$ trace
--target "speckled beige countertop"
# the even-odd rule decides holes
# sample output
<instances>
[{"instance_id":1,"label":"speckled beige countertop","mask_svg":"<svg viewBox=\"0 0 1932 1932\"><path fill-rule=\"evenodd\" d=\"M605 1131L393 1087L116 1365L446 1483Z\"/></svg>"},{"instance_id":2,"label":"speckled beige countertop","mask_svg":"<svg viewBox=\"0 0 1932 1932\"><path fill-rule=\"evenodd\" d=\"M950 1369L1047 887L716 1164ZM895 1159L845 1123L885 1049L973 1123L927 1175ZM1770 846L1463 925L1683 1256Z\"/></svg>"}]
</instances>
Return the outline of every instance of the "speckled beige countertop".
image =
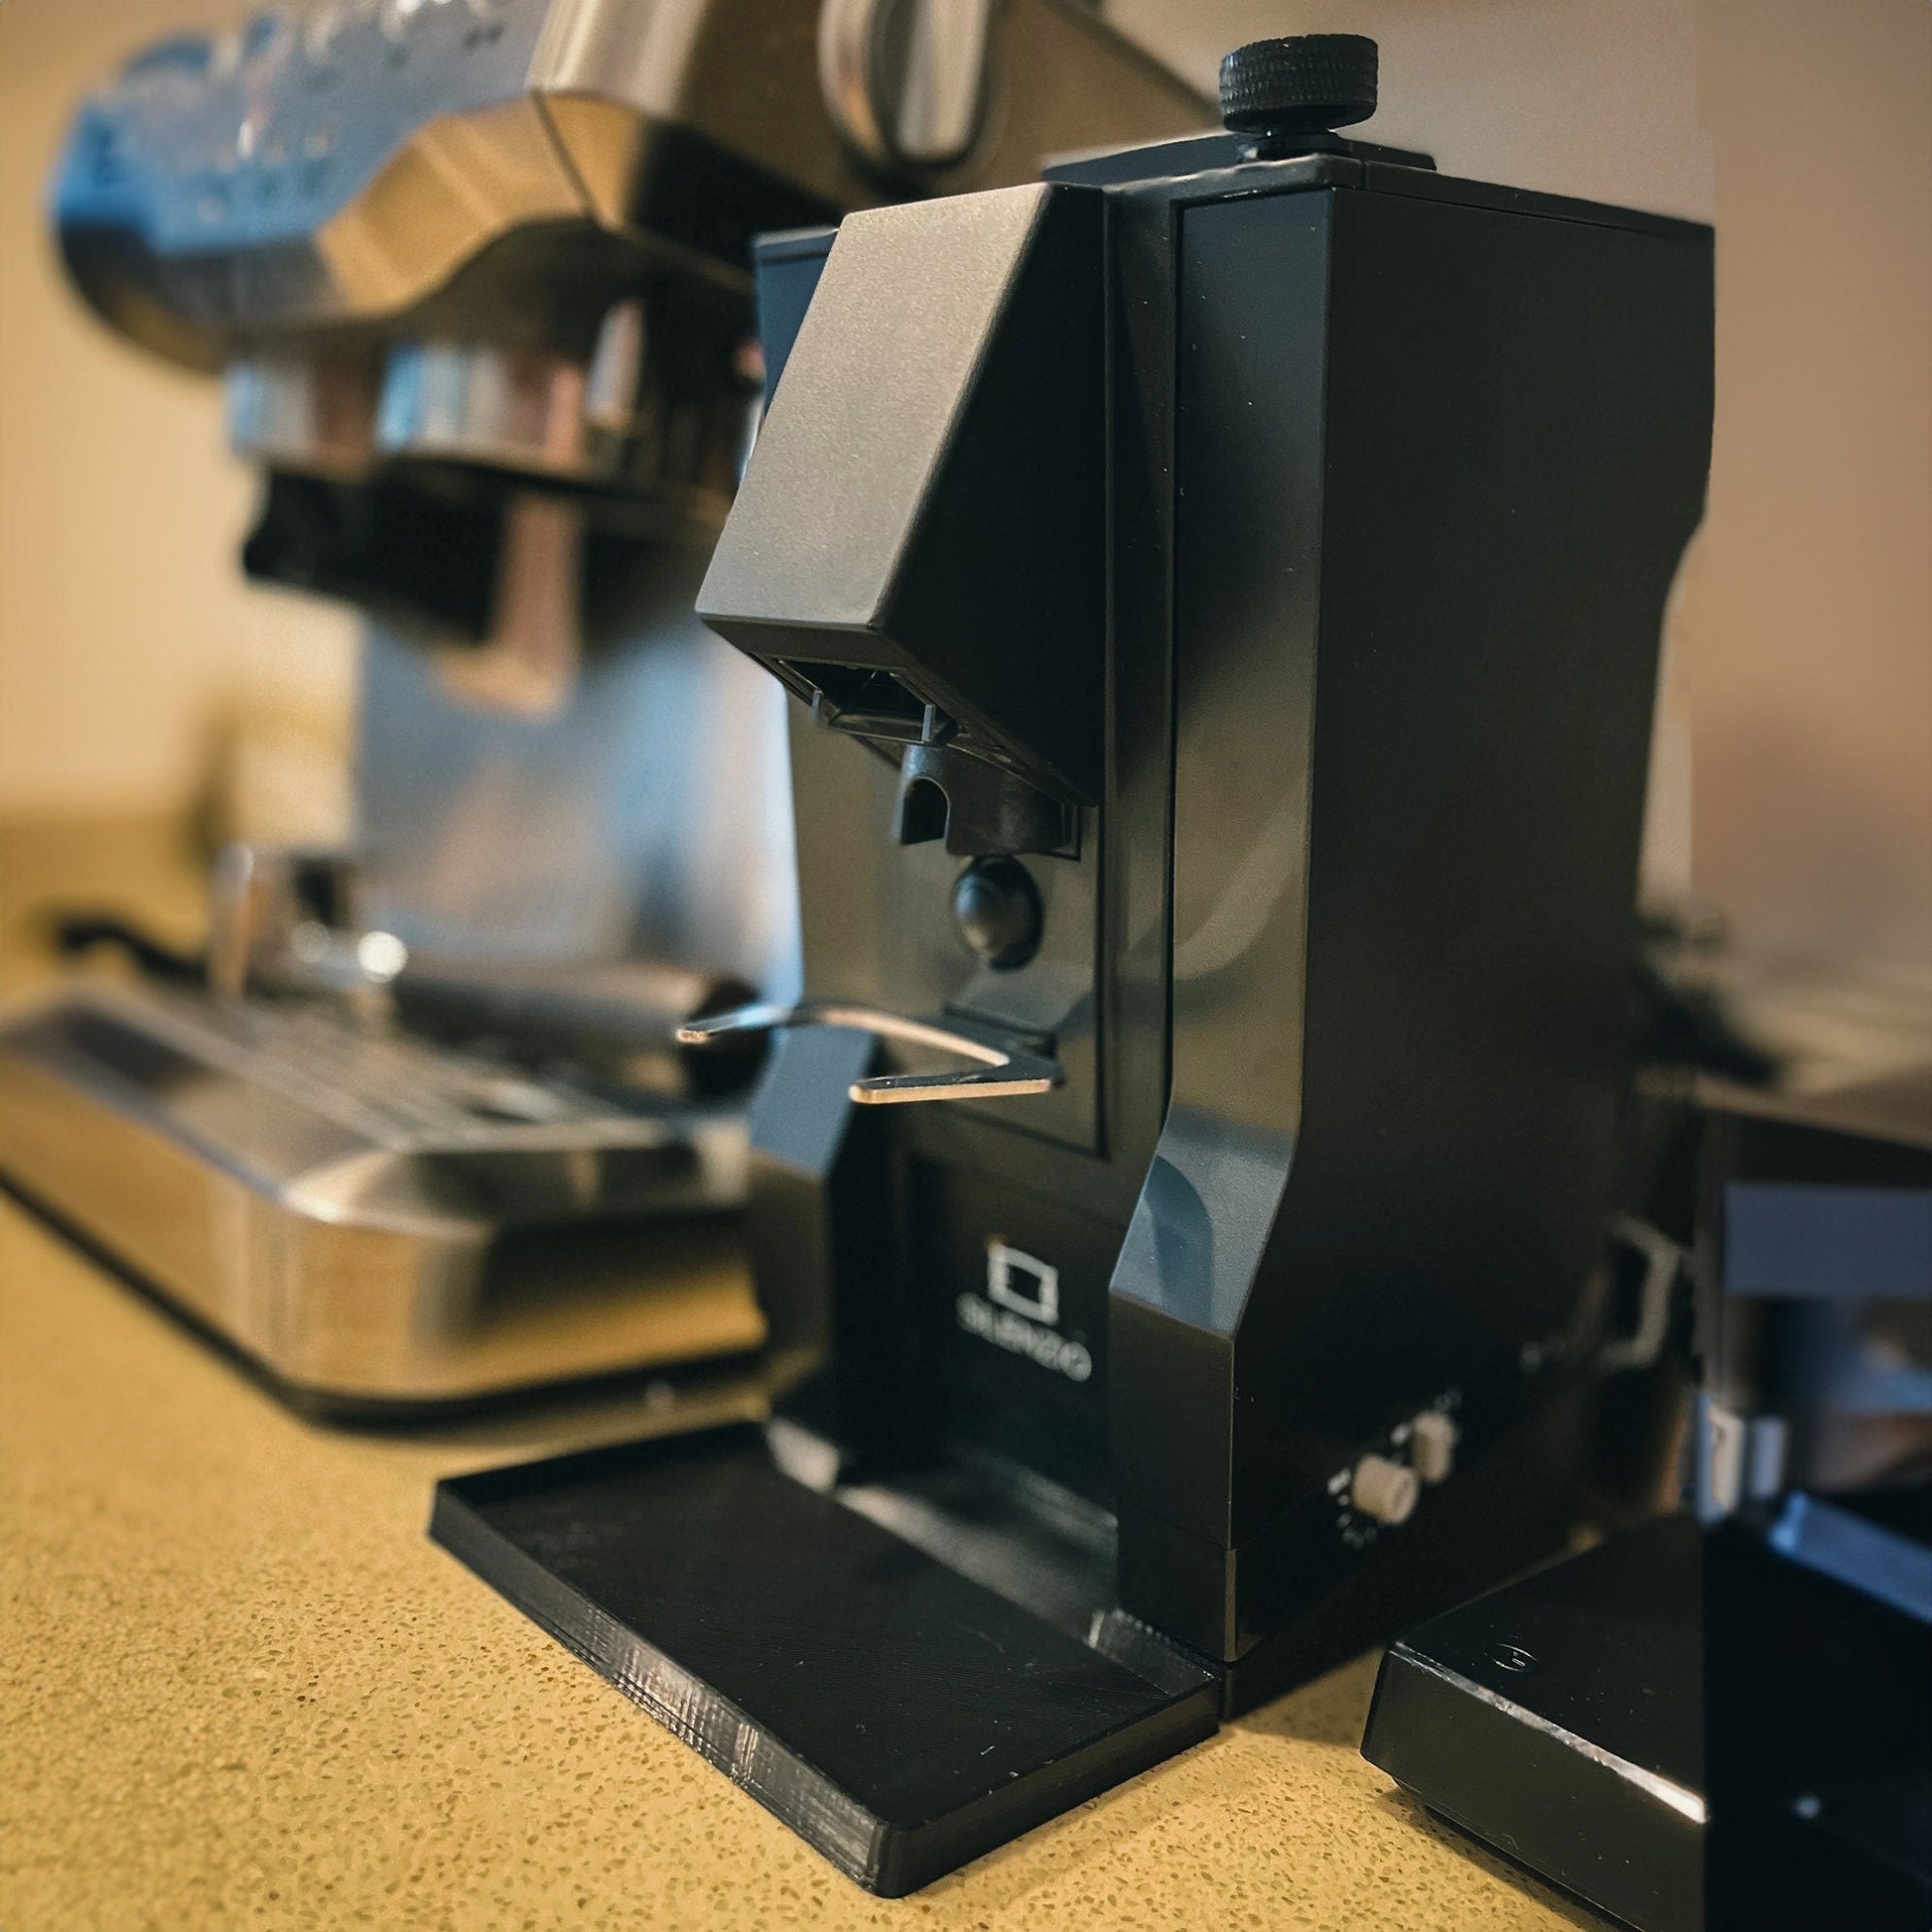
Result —
<instances>
[{"instance_id":1,"label":"speckled beige countertop","mask_svg":"<svg viewBox=\"0 0 1932 1932\"><path fill-rule=\"evenodd\" d=\"M406 1438L332 1434L295 1419L168 1319L12 1206L0 1202L0 1919L4 1932L213 1932L227 1928L779 1928L1248 1927L1455 1932L1599 1924L1430 1820L1356 1754L1374 1666L1367 1658L905 1901L880 1902L853 1887L752 1801L425 1540L424 1523L435 1477L638 1428L641 1411L570 1409L505 1425Z\"/></svg>"}]
</instances>

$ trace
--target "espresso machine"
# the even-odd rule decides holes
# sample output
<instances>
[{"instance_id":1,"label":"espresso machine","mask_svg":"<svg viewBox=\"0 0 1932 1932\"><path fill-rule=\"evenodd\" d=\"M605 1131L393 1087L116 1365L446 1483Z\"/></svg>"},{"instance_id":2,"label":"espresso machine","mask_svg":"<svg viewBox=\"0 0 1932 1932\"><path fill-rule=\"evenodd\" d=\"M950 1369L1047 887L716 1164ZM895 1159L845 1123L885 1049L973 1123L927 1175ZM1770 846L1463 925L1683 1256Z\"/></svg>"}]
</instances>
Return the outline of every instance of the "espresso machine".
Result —
<instances>
[{"instance_id":1,"label":"espresso machine","mask_svg":"<svg viewBox=\"0 0 1932 1932\"><path fill-rule=\"evenodd\" d=\"M752 1123L751 1251L766 1321L813 1365L773 1421L445 1482L435 1537L871 1890L901 1894L1210 1733L1219 1723L1553 1549L1571 1524L1607 1334L1603 1252L1628 1071L1625 1009L1648 734L1665 598L1703 506L1712 413L1712 236L1697 224L1443 175L1427 156L1347 139L1377 98L1374 43L1339 35L1245 47L1221 70L1225 131L1051 164L1036 184L850 213L834 232L772 236L758 251L769 410L698 602L704 619L789 690L804 996L686 1024L691 1044L774 1035Z\"/></svg>"},{"instance_id":2,"label":"espresso machine","mask_svg":"<svg viewBox=\"0 0 1932 1932\"><path fill-rule=\"evenodd\" d=\"M781 695L691 615L696 591L737 483L760 387L749 240L891 200L1031 179L1040 151L1195 127L1204 103L1071 0L927 7L862 0L335 0L259 12L234 36L166 38L140 52L81 107L58 173L54 216L72 284L106 324L174 364L225 375L233 443L265 476L244 566L259 581L346 600L366 614L352 851L230 851L216 869L207 952L182 959L113 924L78 922L69 937L116 940L148 970L139 986L77 985L0 1029L0 1166L10 1186L226 1343L292 1400L340 1415L384 1414L758 1349L768 1331L742 1265L747 1096L759 1049L712 1064L671 1037L696 1015L796 990L797 935Z\"/></svg>"}]
</instances>

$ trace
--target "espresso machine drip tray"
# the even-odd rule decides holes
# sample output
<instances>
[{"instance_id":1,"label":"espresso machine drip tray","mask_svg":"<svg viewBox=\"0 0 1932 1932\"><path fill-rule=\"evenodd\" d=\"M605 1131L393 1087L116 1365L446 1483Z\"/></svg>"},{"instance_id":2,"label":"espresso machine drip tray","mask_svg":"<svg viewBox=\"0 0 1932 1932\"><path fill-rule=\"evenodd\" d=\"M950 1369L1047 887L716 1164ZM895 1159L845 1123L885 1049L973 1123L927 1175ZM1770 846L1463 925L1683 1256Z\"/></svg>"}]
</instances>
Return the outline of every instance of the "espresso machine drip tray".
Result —
<instances>
[{"instance_id":1,"label":"espresso machine drip tray","mask_svg":"<svg viewBox=\"0 0 1932 1932\"><path fill-rule=\"evenodd\" d=\"M611 1095L566 1077L366 1028L330 1006L91 988L72 990L0 1026L0 1178L25 1200L237 1352L291 1402L340 1417L377 1420L599 1376L747 1354L765 1338L730 1217L743 1199L747 1154L743 1115L724 1103Z\"/></svg>"},{"instance_id":2,"label":"espresso machine drip tray","mask_svg":"<svg viewBox=\"0 0 1932 1932\"><path fill-rule=\"evenodd\" d=\"M839 1499L785 1473L759 1428L744 1426L627 1446L448 1481L439 1486L430 1532L438 1542L870 1891L898 1897L1211 1734L1217 1723L1218 1685L1212 1674L1136 1626L1113 1634L1103 1618L1092 1644L966 1576Z\"/></svg>"}]
</instances>

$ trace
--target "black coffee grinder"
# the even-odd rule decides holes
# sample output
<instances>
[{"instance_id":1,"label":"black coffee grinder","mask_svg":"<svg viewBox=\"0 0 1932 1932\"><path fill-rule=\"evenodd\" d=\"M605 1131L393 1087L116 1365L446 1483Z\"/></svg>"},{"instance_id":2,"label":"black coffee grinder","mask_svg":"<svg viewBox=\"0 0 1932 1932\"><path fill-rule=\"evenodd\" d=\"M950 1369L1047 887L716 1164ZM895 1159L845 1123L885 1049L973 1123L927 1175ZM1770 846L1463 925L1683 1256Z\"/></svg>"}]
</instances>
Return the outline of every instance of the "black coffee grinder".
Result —
<instances>
[{"instance_id":1,"label":"black coffee grinder","mask_svg":"<svg viewBox=\"0 0 1932 1932\"><path fill-rule=\"evenodd\" d=\"M905 1892L1550 1549L1569 1521L1589 1414L1624 1054L1621 1023L1658 640L1669 586L1702 507L1712 416L1712 236L1690 223L1440 176L1427 158L1337 137L1374 107L1374 44L1321 36L1241 49L1222 69L1228 133L1055 165L1040 185L866 212L759 248L762 331L775 389L700 605L704 618L790 687L807 1004L732 1016L693 1035L779 1031L754 1125L753 1234L759 1296L803 1374L778 1423L445 1484L434 1534L873 1890Z\"/></svg>"}]
</instances>

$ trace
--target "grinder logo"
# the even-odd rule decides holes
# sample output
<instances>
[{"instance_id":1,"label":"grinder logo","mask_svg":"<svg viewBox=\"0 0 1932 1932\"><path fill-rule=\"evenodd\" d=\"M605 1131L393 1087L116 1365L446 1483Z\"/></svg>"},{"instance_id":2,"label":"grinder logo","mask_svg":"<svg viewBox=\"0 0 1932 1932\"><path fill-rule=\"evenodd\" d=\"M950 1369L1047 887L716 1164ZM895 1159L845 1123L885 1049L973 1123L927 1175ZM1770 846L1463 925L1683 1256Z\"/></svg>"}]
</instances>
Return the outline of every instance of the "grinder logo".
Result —
<instances>
[{"instance_id":1,"label":"grinder logo","mask_svg":"<svg viewBox=\"0 0 1932 1932\"><path fill-rule=\"evenodd\" d=\"M1081 1384L1093 1373L1092 1357L1085 1345L1055 1333L1059 1317L1059 1278L1057 1269L996 1239L988 1240L987 1296L963 1293L956 1302L956 1316L961 1329Z\"/></svg>"}]
</instances>

